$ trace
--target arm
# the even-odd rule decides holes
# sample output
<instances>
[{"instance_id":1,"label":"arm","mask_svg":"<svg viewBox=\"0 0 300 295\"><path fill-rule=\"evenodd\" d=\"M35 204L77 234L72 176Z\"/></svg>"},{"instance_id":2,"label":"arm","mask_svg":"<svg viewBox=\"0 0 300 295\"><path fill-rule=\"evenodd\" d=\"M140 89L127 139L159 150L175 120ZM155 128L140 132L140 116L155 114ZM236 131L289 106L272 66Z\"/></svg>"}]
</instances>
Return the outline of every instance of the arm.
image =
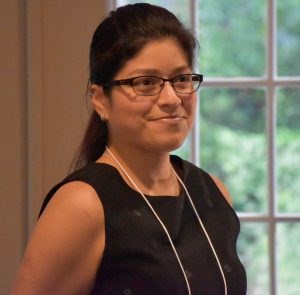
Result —
<instances>
[{"instance_id":1,"label":"arm","mask_svg":"<svg viewBox=\"0 0 300 295\"><path fill-rule=\"evenodd\" d=\"M103 208L97 194L92 187L82 182L71 182L61 187L52 198L38 222L34 230L26 250L13 287L11 295L60 294L88 294L91 290L100 261L103 253L105 240L104 227L104 217Z\"/></svg>"},{"instance_id":2,"label":"arm","mask_svg":"<svg viewBox=\"0 0 300 295\"><path fill-rule=\"evenodd\" d=\"M211 176L217 186L223 195L224 197L230 205L231 207L233 206L233 202L231 197L230 194L227 189L223 183L219 178L215 176Z\"/></svg>"}]
</instances>

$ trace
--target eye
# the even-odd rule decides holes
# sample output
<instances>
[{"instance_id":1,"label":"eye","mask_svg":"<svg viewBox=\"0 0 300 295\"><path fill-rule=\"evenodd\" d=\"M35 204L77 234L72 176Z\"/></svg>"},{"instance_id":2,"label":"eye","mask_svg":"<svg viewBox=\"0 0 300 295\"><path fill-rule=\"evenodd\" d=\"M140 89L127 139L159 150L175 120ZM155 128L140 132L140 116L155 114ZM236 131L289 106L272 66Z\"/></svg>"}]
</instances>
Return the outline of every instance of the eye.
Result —
<instances>
[{"instance_id":1,"label":"eye","mask_svg":"<svg viewBox=\"0 0 300 295\"><path fill-rule=\"evenodd\" d=\"M153 77L138 77L133 80L133 86L139 86L137 87L148 86L152 86L157 84L158 83L157 78Z\"/></svg>"},{"instance_id":2,"label":"eye","mask_svg":"<svg viewBox=\"0 0 300 295\"><path fill-rule=\"evenodd\" d=\"M179 76L174 79L174 83L183 83L191 81L191 76L189 75L181 75Z\"/></svg>"}]
</instances>

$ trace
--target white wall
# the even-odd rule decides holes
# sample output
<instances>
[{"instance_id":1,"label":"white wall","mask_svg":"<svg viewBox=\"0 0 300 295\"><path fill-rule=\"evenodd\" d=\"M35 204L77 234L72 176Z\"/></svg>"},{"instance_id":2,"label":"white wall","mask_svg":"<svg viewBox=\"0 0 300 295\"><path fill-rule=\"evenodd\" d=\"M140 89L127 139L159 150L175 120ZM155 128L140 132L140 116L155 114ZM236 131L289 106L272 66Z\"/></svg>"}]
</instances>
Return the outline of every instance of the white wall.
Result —
<instances>
[{"instance_id":1,"label":"white wall","mask_svg":"<svg viewBox=\"0 0 300 295\"><path fill-rule=\"evenodd\" d=\"M88 115L85 98L85 93L88 76L88 50L92 33L104 15L108 2L101 0L1 0L0 19L1 40L0 45L0 100L1 104L0 111L0 211L1 215L0 232L0 264L1 268L0 283L0 295L8 294L15 273L23 253L28 236L36 220L38 211L45 194L56 182L66 175L71 160L80 141Z\"/></svg>"}]
</instances>

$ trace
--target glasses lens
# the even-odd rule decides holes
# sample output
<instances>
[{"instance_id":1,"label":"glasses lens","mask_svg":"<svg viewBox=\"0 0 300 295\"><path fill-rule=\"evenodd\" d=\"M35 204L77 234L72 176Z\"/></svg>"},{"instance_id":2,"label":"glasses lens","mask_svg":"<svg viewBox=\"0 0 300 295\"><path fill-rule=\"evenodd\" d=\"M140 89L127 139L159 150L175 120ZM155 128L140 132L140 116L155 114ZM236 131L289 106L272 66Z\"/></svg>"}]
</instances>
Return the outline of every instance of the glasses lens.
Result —
<instances>
[{"instance_id":1,"label":"glasses lens","mask_svg":"<svg viewBox=\"0 0 300 295\"><path fill-rule=\"evenodd\" d=\"M182 94L186 94L194 92L199 88L201 81L201 80L200 76L192 74L184 74L186 75L181 75L177 77L173 80L173 84L175 91Z\"/></svg>"},{"instance_id":2,"label":"glasses lens","mask_svg":"<svg viewBox=\"0 0 300 295\"><path fill-rule=\"evenodd\" d=\"M162 82L163 82L161 78L157 77L147 76L141 76L143 77L138 77L133 80L132 82L132 86L135 92L140 95L144 95L145 96L158 94L160 91L161 86Z\"/></svg>"}]
</instances>

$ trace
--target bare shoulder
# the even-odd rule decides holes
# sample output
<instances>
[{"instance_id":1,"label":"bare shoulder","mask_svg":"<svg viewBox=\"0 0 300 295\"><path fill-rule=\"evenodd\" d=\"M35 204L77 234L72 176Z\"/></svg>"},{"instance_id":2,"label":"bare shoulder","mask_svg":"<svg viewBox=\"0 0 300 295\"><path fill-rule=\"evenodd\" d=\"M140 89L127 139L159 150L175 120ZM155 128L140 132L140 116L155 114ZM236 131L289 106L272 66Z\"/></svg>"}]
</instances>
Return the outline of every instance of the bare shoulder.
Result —
<instances>
[{"instance_id":1,"label":"bare shoulder","mask_svg":"<svg viewBox=\"0 0 300 295\"><path fill-rule=\"evenodd\" d=\"M88 293L93 283L104 249L105 240L104 223L104 214L101 202L97 194L92 187L85 183L76 181L64 185L56 192L39 219L34 229L26 249L16 280L12 294L83 294Z\"/></svg>"},{"instance_id":2,"label":"bare shoulder","mask_svg":"<svg viewBox=\"0 0 300 295\"><path fill-rule=\"evenodd\" d=\"M233 206L233 202L229 192L225 185L224 184L218 177L211 175L211 176L218 188L220 190L224 197L230 205L231 206Z\"/></svg>"},{"instance_id":3,"label":"bare shoulder","mask_svg":"<svg viewBox=\"0 0 300 295\"><path fill-rule=\"evenodd\" d=\"M73 181L62 186L54 195L48 204L40 218L37 226L43 226L50 227L49 230L58 223L62 222L65 224L69 223L73 225L70 230L74 229L76 224L76 230L78 231L82 230L86 232L98 230L103 225L101 225L104 221L104 214L101 202L95 190L89 185L83 182L77 181Z\"/></svg>"},{"instance_id":4,"label":"bare shoulder","mask_svg":"<svg viewBox=\"0 0 300 295\"><path fill-rule=\"evenodd\" d=\"M43 220L43 216L51 214L60 214L61 211L55 209L63 209L65 213L69 212L69 214L86 214L92 218L93 214L99 215L103 214L103 210L101 202L99 197L95 190L88 184L84 182L78 181L73 181L66 184L59 188L50 201L41 217Z\"/></svg>"}]
</instances>

